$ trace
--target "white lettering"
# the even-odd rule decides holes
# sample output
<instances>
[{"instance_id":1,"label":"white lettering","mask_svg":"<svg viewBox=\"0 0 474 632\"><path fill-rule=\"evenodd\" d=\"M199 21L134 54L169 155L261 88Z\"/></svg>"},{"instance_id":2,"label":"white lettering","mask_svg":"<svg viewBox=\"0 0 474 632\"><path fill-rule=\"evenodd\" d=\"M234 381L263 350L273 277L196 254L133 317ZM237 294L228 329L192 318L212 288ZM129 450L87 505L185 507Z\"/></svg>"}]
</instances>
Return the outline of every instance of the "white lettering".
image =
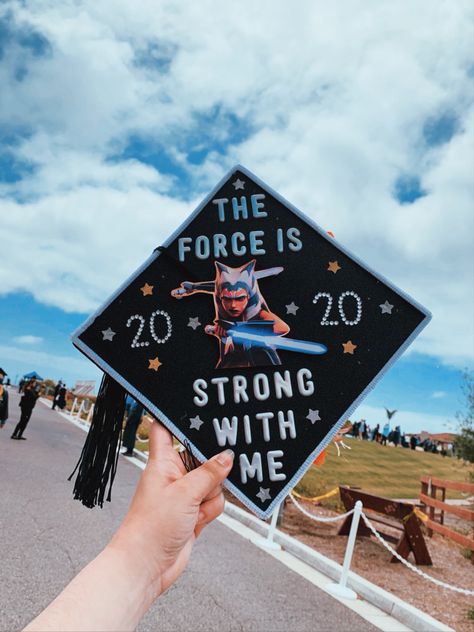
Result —
<instances>
[{"instance_id":1,"label":"white lettering","mask_svg":"<svg viewBox=\"0 0 474 632\"><path fill-rule=\"evenodd\" d=\"M243 454L240 455L239 460L241 479L242 483L246 485L248 478L254 478L256 475L258 483L263 481L263 476L262 461L261 456L259 452L255 452L252 457L252 461L250 463L247 455Z\"/></svg>"},{"instance_id":2,"label":"white lettering","mask_svg":"<svg viewBox=\"0 0 474 632\"><path fill-rule=\"evenodd\" d=\"M269 473L269 477L271 481L277 481L286 480L286 475L282 472L277 474L276 470L282 469L283 465L280 461L276 461L275 458L280 458L284 456L284 452L281 450L275 450L267 453L267 460Z\"/></svg>"},{"instance_id":3,"label":"white lettering","mask_svg":"<svg viewBox=\"0 0 474 632\"><path fill-rule=\"evenodd\" d=\"M236 416L233 415L230 422L228 417L222 417L222 426L219 425L219 421L217 418L213 418L213 424L218 444L221 447L225 447L227 443L232 446L235 446L237 441L238 419Z\"/></svg>"},{"instance_id":4,"label":"white lettering","mask_svg":"<svg viewBox=\"0 0 474 632\"><path fill-rule=\"evenodd\" d=\"M193 389L197 396L196 395L193 399L194 404L201 407L206 405L208 402L208 396L204 389L207 389L207 383L204 379L200 378L195 380L193 384Z\"/></svg>"}]
</instances>

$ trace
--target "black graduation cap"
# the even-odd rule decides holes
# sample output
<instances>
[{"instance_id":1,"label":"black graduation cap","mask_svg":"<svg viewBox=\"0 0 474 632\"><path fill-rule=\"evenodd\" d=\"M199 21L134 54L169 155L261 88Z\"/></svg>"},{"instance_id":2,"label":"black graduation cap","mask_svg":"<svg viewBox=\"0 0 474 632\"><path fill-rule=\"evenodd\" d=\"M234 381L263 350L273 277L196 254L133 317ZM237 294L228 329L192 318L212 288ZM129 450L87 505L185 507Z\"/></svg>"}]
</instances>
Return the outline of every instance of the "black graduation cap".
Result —
<instances>
[{"instance_id":1,"label":"black graduation cap","mask_svg":"<svg viewBox=\"0 0 474 632\"><path fill-rule=\"evenodd\" d=\"M0 367L0 374L4 376L8 374L7 373L4 369Z\"/></svg>"},{"instance_id":2,"label":"black graduation cap","mask_svg":"<svg viewBox=\"0 0 474 632\"><path fill-rule=\"evenodd\" d=\"M431 314L369 267L241 165L232 169L170 238L73 334L73 343L105 372L89 434L78 465L75 496L88 506L101 505L115 474L126 390L171 431L202 462L228 446L235 451L234 465L225 485L258 516L266 518L293 487L369 391L427 323Z\"/></svg>"}]
</instances>

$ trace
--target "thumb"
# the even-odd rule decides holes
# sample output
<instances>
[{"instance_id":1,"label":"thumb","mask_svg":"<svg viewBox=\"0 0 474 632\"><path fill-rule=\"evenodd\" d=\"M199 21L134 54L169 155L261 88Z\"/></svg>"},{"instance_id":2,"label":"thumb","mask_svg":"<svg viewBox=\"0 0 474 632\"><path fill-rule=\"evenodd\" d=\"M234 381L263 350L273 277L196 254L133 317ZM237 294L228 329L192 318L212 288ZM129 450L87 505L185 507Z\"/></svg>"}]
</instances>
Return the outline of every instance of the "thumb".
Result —
<instances>
[{"instance_id":1,"label":"thumb","mask_svg":"<svg viewBox=\"0 0 474 632\"><path fill-rule=\"evenodd\" d=\"M214 489L222 483L229 473L232 467L234 459L234 452L228 449L213 457L208 461L194 470L185 475L180 482L185 488L185 490L196 504L200 504Z\"/></svg>"}]
</instances>

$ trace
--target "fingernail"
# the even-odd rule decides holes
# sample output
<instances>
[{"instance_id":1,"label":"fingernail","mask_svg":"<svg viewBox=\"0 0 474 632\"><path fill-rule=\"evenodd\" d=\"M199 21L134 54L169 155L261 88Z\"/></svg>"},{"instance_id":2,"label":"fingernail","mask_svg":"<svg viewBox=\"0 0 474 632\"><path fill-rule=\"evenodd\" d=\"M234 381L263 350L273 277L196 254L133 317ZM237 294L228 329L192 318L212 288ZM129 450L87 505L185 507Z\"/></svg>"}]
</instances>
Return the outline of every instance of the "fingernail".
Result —
<instances>
[{"instance_id":1,"label":"fingernail","mask_svg":"<svg viewBox=\"0 0 474 632\"><path fill-rule=\"evenodd\" d=\"M230 449L226 449L226 450L222 452L216 456L216 460L220 465L224 466L228 466L234 458L234 452Z\"/></svg>"}]
</instances>

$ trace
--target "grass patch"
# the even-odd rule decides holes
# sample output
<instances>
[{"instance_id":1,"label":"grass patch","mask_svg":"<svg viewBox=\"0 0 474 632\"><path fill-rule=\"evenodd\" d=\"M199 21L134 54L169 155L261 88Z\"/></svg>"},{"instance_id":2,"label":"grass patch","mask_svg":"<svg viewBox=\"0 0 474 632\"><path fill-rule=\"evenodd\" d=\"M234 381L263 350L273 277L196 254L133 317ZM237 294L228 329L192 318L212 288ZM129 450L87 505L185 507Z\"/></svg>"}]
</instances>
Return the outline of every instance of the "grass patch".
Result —
<instances>
[{"instance_id":1,"label":"grass patch","mask_svg":"<svg viewBox=\"0 0 474 632\"><path fill-rule=\"evenodd\" d=\"M296 487L297 491L306 496L315 496L322 494L339 485L347 485L359 487L365 491L390 498L417 498L420 491L420 475L429 475L443 479L466 481L472 468L455 458L392 447L385 447L373 442L352 440L348 437L345 442L353 449L343 450L338 458L335 446L331 444L328 448L325 463L320 467L312 467ZM324 506L339 507L338 496L323 502ZM462 498L462 495L451 492L450 498Z\"/></svg>"}]
</instances>

